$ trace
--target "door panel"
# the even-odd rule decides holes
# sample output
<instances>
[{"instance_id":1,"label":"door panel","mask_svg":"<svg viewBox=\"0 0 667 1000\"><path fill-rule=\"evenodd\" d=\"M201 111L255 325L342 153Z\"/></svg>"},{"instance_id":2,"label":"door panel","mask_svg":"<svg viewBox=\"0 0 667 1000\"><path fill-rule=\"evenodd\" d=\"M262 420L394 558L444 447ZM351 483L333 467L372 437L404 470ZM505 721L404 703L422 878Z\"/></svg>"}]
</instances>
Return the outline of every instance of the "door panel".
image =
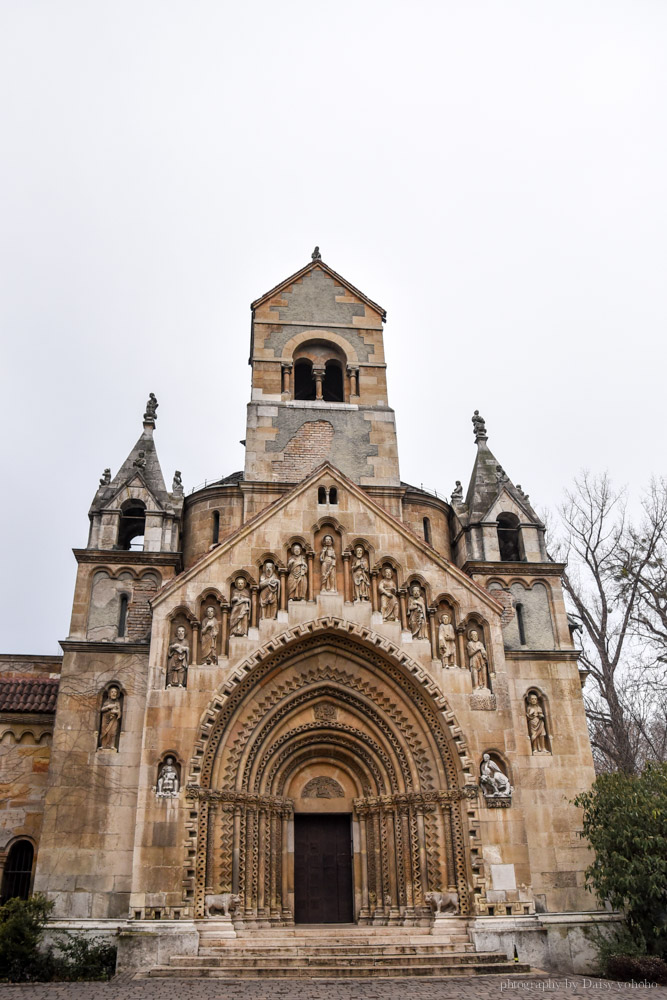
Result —
<instances>
[{"instance_id":1,"label":"door panel","mask_svg":"<svg viewBox=\"0 0 667 1000\"><path fill-rule=\"evenodd\" d=\"M347 814L296 814L294 818L295 830L294 862L295 866L295 923L336 923L353 922L351 827L351 817Z\"/></svg>"}]
</instances>

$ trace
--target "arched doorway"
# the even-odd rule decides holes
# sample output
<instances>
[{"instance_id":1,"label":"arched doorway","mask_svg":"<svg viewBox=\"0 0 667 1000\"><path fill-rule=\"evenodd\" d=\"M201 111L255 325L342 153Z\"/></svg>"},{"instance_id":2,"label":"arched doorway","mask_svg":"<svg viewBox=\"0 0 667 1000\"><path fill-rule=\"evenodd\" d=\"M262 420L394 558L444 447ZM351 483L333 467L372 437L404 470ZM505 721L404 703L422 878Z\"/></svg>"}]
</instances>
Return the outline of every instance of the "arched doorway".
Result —
<instances>
[{"instance_id":1,"label":"arched doorway","mask_svg":"<svg viewBox=\"0 0 667 1000\"><path fill-rule=\"evenodd\" d=\"M294 641L254 656L255 666L210 705L191 767L189 794L196 811L191 812L196 870L192 899L197 915L202 914L204 891L239 893L241 905L235 917L254 927L303 921L412 924L431 922L431 909L425 898L426 891L458 891L461 913L469 912L469 878L462 801L471 792L461 766L461 754L433 694L399 660L400 652L382 639L385 650L374 649L370 637L350 636L342 622L303 638L296 629ZM305 893L326 882L330 908L305 905ZM327 854L323 867L309 865L308 854ZM343 855L346 835L349 843L349 863Z\"/></svg>"}]
</instances>

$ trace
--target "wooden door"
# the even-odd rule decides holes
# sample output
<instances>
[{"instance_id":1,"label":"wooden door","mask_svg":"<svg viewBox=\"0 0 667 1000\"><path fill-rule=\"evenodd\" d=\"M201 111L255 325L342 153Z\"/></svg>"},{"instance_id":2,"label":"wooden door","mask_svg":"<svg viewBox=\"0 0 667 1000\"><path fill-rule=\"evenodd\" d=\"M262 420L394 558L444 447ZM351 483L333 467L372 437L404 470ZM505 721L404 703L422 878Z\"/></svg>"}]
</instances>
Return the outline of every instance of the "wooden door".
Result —
<instances>
[{"instance_id":1,"label":"wooden door","mask_svg":"<svg viewBox=\"0 0 667 1000\"><path fill-rule=\"evenodd\" d=\"M295 923L344 923L353 921L351 818L349 814L296 814L294 818L295 832L294 855L295 877Z\"/></svg>"}]
</instances>

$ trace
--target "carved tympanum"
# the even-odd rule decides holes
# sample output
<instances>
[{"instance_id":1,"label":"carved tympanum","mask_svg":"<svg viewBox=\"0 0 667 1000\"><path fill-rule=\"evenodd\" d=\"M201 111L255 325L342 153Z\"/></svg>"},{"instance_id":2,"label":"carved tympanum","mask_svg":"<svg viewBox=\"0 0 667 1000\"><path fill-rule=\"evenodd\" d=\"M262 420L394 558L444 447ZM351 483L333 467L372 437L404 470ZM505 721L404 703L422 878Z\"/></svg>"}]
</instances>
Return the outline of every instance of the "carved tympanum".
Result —
<instances>
[{"instance_id":1,"label":"carved tympanum","mask_svg":"<svg viewBox=\"0 0 667 1000\"><path fill-rule=\"evenodd\" d=\"M280 590L280 580L275 569L275 565L271 560L267 560L264 565L264 571L260 577L259 586L259 593L260 613L262 618L267 619L276 619L278 610Z\"/></svg>"},{"instance_id":2,"label":"carved tympanum","mask_svg":"<svg viewBox=\"0 0 667 1000\"><path fill-rule=\"evenodd\" d=\"M287 563L288 576L287 579L287 588L288 600L293 600L298 601L305 600L307 595L307 583L308 575L307 560L300 543L294 543L291 548L291 555Z\"/></svg>"},{"instance_id":3,"label":"carved tympanum","mask_svg":"<svg viewBox=\"0 0 667 1000\"><path fill-rule=\"evenodd\" d=\"M320 554L321 592L328 593L334 593L337 591L336 580L336 554L332 535L326 534L322 541L322 550Z\"/></svg>"},{"instance_id":4,"label":"carved tympanum","mask_svg":"<svg viewBox=\"0 0 667 1000\"><path fill-rule=\"evenodd\" d=\"M104 750L117 750L122 718L122 706L121 693L119 687L115 685L111 685L105 694L100 712L99 735L98 748Z\"/></svg>"},{"instance_id":5,"label":"carved tympanum","mask_svg":"<svg viewBox=\"0 0 667 1000\"><path fill-rule=\"evenodd\" d=\"M201 659L204 664L217 664L218 660L217 649L217 638L219 631L219 623L213 606L209 606L201 623Z\"/></svg>"},{"instance_id":6,"label":"carved tympanum","mask_svg":"<svg viewBox=\"0 0 667 1000\"><path fill-rule=\"evenodd\" d=\"M354 596L354 601L366 601L370 600L370 570L368 558L362 545L357 545L354 549L354 553L351 566Z\"/></svg>"},{"instance_id":7,"label":"carved tympanum","mask_svg":"<svg viewBox=\"0 0 667 1000\"><path fill-rule=\"evenodd\" d=\"M166 687L186 687L187 671L190 660L190 647L187 641L185 626L177 626L175 637L170 644L168 652L167 680Z\"/></svg>"},{"instance_id":8,"label":"carved tympanum","mask_svg":"<svg viewBox=\"0 0 667 1000\"><path fill-rule=\"evenodd\" d=\"M309 780L304 787L302 793L302 798L331 798L344 797L344 791L342 787L335 779L325 776L319 776Z\"/></svg>"},{"instance_id":9,"label":"carved tympanum","mask_svg":"<svg viewBox=\"0 0 667 1000\"><path fill-rule=\"evenodd\" d=\"M230 635L240 637L247 636L250 618L251 605L251 601L247 586L246 580L242 577L238 577L232 586L230 625Z\"/></svg>"},{"instance_id":10,"label":"carved tympanum","mask_svg":"<svg viewBox=\"0 0 667 1000\"><path fill-rule=\"evenodd\" d=\"M313 708L313 713L316 720L321 721L335 721L338 716L338 710L336 706L329 702L323 702L316 704Z\"/></svg>"}]
</instances>

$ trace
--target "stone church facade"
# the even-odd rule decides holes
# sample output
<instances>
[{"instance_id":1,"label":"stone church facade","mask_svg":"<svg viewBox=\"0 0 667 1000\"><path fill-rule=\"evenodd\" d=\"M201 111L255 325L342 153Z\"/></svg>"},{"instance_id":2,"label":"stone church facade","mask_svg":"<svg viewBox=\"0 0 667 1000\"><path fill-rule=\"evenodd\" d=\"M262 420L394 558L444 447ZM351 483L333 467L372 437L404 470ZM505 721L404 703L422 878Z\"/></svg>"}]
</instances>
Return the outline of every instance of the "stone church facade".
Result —
<instances>
[{"instance_id":1,"label":"stone church facade","mask_svg":"<svg viewBox=\"0 0 667 1000\"><path fill-rule=\"evenodd\" d=\"M476 455L466 493L458 482L450 502L401 481L383 349L384 310L325 264L317 251L309 264L253 303L245 469L185 496L179 472L167 490L154 442L158 401L149 398L139 439L115 477L106 469L91 505L88 546L75 550L78 567L71 622L62 657L1 657L0 743L5 749L7 806L0 816L4 895L16 891L22 849L23 884L50 896L61 926L120 927L129 950L138 931L157 942L178 941L195 951L210 894L233 893L232 926L239 929L327 923L429 928L434 922L434 892L482 944L558 926L560 937L579 932L592 900L583 887L589 852L578 836L580 816L570 799L594 779L581 692L581 678L564 605L558 565L546 556L544 528L527 495L510 480L490 450L485 422L476 411L473 420Z\"/></svg>"}]
</instances>

